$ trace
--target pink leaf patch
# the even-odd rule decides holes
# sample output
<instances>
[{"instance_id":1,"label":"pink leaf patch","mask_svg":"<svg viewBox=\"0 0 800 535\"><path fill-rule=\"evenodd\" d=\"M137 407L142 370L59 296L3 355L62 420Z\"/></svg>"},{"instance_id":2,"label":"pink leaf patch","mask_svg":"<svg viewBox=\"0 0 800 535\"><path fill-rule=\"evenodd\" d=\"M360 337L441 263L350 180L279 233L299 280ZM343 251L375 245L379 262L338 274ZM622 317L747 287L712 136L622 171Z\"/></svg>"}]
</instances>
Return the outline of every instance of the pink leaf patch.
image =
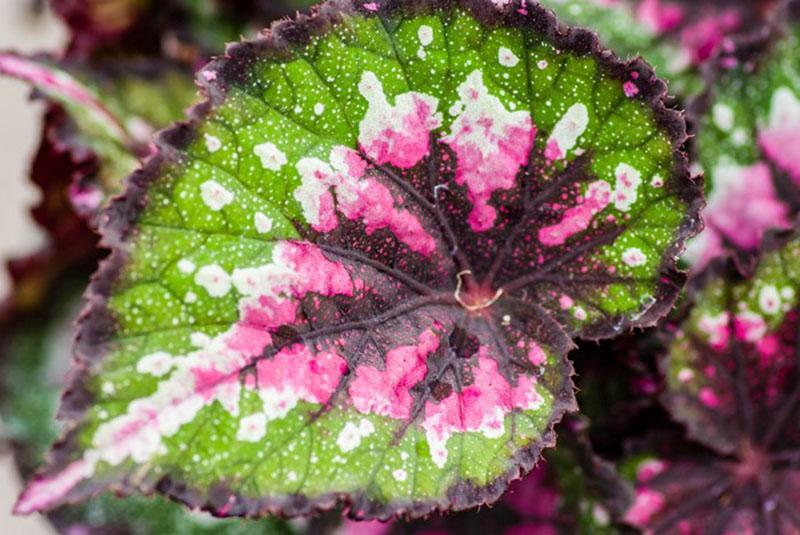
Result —
<instances>
[{"instance_id":1,"label":"pink leaf patch","mask_svg":"<svg viewBox=\"0 0 800 535\"><path fill-rule=\"evenodd\" d=\"M489 93L480 71L474 71L458 89L460 100L458 105L463 109L452 125L452 133L443 140L452 147L458 159L456 182L467 186L470 200L474 205L468 220L471 227L477 232L485 231L493 227L497 217L495 209L488 204L494 191L513 188L521 166L527 162L535 139L536 129L527 111L509 112L498 98Z\"/></svg>"}]
</instances>

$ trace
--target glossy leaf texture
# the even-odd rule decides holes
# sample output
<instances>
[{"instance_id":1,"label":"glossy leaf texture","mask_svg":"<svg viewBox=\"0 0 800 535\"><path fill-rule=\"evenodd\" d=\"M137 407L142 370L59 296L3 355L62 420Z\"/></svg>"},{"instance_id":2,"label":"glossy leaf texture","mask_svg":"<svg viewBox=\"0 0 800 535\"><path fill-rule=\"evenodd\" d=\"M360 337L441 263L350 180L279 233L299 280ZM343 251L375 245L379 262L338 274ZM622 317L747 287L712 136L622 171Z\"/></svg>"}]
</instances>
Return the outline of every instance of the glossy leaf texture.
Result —
<instances>
[{"instance_id":1,"label":"glossy leaf texture","mask_svg":"<svg viewBox=\"0 0 800 535\"><path fill-rule=\"evenodd\" d=\"M69 155L75 163L69 193L74 209L80 214L93 218L108 199L122 190L122 182L152 150L151 138L153 133L181 117L196 95L193 79L183 67L156 62L119 61L115 64L94 65L68 60L59 63L47 57L28 57L12 53L0 53L0 73L29 83L49 101L62 107L68 116L49 117L45 133L54 149Z\"/></svg>"},{"instance_id":2,"label":"glossy leaf texture","mask_svg":"<svg viewBox=\"0 0 800 535\"><path fill-rule=\"evenodd\" d=\"M671 306L685 281L674 262L697 227L702 187L689 179L686 159L678 149L686 139L682 115L664 108L665 87L642 61L622 64L598 46L592 33L559 30L552 15L533 5L520 12L515 5L478 0L459 2L374 3L328 2L308 17L274 26L260 41L237 44L199 73L209 100L194 109L190 121L159 136L159 150L105 215L105 240L114 250L89 291L90 306L80 321L77 376L61 411L74 420L66 437L55 447L53 464L31 483L16 506L19 513L48 509L110 487L124 493L158 491L221 515L305 514L343 502L354 518L418 516L436 509L464 509L497 499L510 481L531 469L554 438L553 425L575 406L567 354L575 337L597 339L656 322Z\"/></svg>"},{"instance_id":3,"label":"glossy leaf texture","mask_svg":"<svg viewBox=\"0 0 800 535\"><path fill-rule=\"evenodd\" d=\"M797 147L800 142L800 61L800 18L783 16L772 32L740 39L734 49L720 59L719 71L704 100L698 124L697 148L698 162L705 172L709 203L704 213L706 230L691 243L686 257L699 272L709 261L730 251L749 253L758 252L763 235L770 229L790 228L800 207L800 167L797 162Z\"/></svg>"},{"instance_id":4,"label":"glossy leaf texture","mask_svg":"<svg viewBox=\"0 0 800 535\"><path fill-rule=\"evenodd\" d=\"M674 335L665 364L668 385L662 400L675 419L685 425L693 443L678 444L641 464L638 471L637 498L626 519L652 533L737 533L800 534L800 517L796 508L800 495L800 340L798 319L800 286L800 239L773 236L753 278L737 282L732 261L727 269L718 263L693 299L691 311Z\"/></svg>"}]
</instances>

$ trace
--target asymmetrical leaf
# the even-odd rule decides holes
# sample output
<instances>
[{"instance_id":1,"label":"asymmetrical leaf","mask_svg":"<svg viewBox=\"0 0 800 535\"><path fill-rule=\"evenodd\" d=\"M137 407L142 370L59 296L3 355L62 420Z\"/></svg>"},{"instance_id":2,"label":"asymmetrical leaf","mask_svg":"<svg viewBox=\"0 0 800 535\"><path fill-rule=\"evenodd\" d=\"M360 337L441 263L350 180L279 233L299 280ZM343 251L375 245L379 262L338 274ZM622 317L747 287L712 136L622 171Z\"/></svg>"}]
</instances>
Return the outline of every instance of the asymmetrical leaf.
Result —
<instances>
[{"instance_id":1,"label":"asymmetrical leaf","mask_svg":"<svg viewBox=\"0 0 800 535\"><path fill-rule=\"evenodd\" d=\"M771 228L789 228L800 205L800 170L796 156L800 135L800 25L791 25L781 30L778 34L740 42L739 47L721 60L721 70L710 90L706 108L699 121L697 142L698 160L705 172L709 200L704 215L706 230L692 242L686 257L698 271L711 260L729 250L752 252L758 251L764 233Z\"/></svg>"},{"instance_id":2,"label":"asymmetrical leaf","mask_svg":"<svg viewBox=\"0 0 800 535\"><path fill-rule=\"evenodd\" d=\"M650 459L639 468L637 498L627 517L630 522L654 533L759 533L800 534L800 518L797 508L800 492L800 326L798 321L800 286L800 241L796 237L767 252L751 280L737 281L722 268L709 278L702 290L693 299L694 307L675 334L666 362L668 386L663 400L675 419L686 425L690 437L705 448L684 444L656 459Z\"/></svg>"},{"instance_id":3,"label":"asymmetrical leaf","mask_svg":"<svg viewBox=\"0 0 800 535\"><path fill-rule=\"evenodd\" d=\"M78 350L80 371L61 412L75 419L69 433L54 451L54 462L20 497L17 512L49 509L110 487L125 493L158 491L221 515L303 514L344 501L353 517L419 516L435 509L463 509L497 499L511 480L530 470L554 439L553 426L574 404L567 353L574 337L597 339L656 322L670 307L684 282L674 262L697 227L702 188L689 180L685 157L677 150L686 139L682 116L663 107L665 87L642 61L621 65L586 32L559 30L553 17L539 7L483 0L397 3L335 1L324 4L312 16L274 26L261 40L235 45L200 73L209 100L195 108L190 121L160 136L158 154L130 179L128 191L106 213L105 239L115 250L90 289L90 307L81 320Z\"/></svg>"}]
</instances>

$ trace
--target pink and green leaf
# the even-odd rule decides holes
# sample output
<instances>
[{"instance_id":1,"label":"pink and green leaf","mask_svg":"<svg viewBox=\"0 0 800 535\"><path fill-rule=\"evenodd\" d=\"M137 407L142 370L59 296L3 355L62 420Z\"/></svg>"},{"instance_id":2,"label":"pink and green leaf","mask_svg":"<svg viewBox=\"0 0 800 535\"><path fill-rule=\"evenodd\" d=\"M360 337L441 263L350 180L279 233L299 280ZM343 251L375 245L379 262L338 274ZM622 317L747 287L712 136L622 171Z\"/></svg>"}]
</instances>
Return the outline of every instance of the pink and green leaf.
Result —
<instances>
[{"instance_id":1,"label":"pink and green leaf","mask_svg":"<svg viewBox=\"0 0 800 535\"><path fill-rule=\"evenodd\" d=\"M754 410L770 413L791 386L785 383L795 372L795 349L792 328L800 294L800 241L794 240L778 250L769 253L762 259L754 278L735 284L719 276L713 277L698 296L689 316L677 331L669 350L666 402L674 417L686 425L694 439L722 453L731 453L739 447L743 433L742 420L748 416L758 420L747 424L765 425L769 423L767 418L758 418ZM757 408L742 404L752 397Z\"/></svg>"},{"instance_id":2,"label":"pink and green leaf","mask_svg":"<svg viewBox=\"0 0 800 535\"><path fill-rule=\"evenodd\" d=\"M675 333L665 364L668 385L662 400L674 418L686 426L690 438L700 444L663 442L658 455L639 466L637 499L627 514L627 521L654 533L800 533L800 520L796 506L800 497L800 417L800 325L798 321L800 282L800 240L785 237L771 241L752 279L738 281L718 263L703 287L693 298L693 309Z\"/></svg>"},{"instance_id":3,"label":"pink and green leaf","mask_svg":"<svg viewBox=\"0 0 800 535\"><path fill-rule=\"evenodd\" d=\"M800 69L796 61L800 48L800 24L786 24L767 35L739 40L735 48L719 60L718 72L699 118L697 143L698 161L707 179L708 205L704 213L707 228L689 246L687 258L698 272L714 258L730 251L753 253L758 252L763 236L769 229L789 229L800 206L800 170L794 157L800 138Z\"/></svg>"},{"instance_id":4,"label":"pink and green leaf","mask_svg":"<svg viewBox=\"0 0 800 535\"><path fill-rule=\"evenodd\" d=\"M11 447L15 461L23 477L28 477L43 463L49 445L58 437L61 427L55 416L61 391L62 378L71 360L69 343L74 315L81 307L80 295L88 275L90 262L73 262L70 269L46 285L48 299L41 298L24 309L6 310L10 303L28 299L19 294L29 294L29 286L38 283L39 275L35 269L26 270L15 278L14 298L4 304L0 327L0 416L3 422L4 439ZM163 532L178 535L230 534L245 535L290 535L297 532L286 523L273 518L247 523L238 519L219 520L202 513L189 511L182 506L165 499L154 500L136 496L120 499L109 492L78 506L65 506L51 512L47 517L59 533L105 533L109 531L129 533L148 533Z\"/></svg>"},{"instance_id":5,"label":"pink and green leaf","mask_svg":"<svg viewBox=\"0 0 800 535\"><path fill-rule=\"evenodd\" d=\"M299 515L345 502L352 517L419 516L436 509L464 509L497 499L510 481L531 469L554 439L553 425L575 406L568 353L574 336L596 339L653 323L670 309L684 281L674 262L697 227L702 187L689 180L686 159L678 149L686 139L682 116L664 107L665 86L642 61L620 64L588 32L559 30L553 17L534 5L523 11L487 0L397 5L336 0L320 6L313 16L276 25L259 40L235 45L199 73L208 101L194 108L190 119L158 137L158 153L130 179L127 193L106 212L105 241L115 249L89 290L90 305L80 322L77 378L61 409L73 421L69 435L54 449L54 463L30 484L17 505L17 512L49 509L111 487L124 493L159 491L222 516Z\"/></svg>"}]
</instances>

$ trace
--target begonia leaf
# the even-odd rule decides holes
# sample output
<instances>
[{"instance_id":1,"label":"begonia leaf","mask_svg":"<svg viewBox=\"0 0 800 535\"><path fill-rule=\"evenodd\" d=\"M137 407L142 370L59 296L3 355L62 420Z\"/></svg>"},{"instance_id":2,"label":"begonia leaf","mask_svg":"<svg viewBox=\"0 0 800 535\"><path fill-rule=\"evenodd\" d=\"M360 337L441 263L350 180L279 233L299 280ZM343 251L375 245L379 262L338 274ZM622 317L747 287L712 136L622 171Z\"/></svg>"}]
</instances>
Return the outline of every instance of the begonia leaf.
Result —
<instances>
[{"instance_id":1,"label":"begonia leaf","mask_svg":"<svg viewBox=\"0 0 800 535\"><path fill-rule=\"evenodd\" d=\"M109 197L121 191L123 179L137 167L139 159L150 154L152 133L180 118L196 94L192 77L181 68L155 64L119 64L92 71L89 66L78 62L56 62L46 57L27 57L12 53L0 53L0 73L20 79L32 85L49 100L63 107L69 116L69 122L61 118L45 132L55 149L69 154L77 164L69 191L73 205L80 214L94 215Z\"/></svg>"},{"instance_id":2,"label":"begonia leaf","mask_svg":"<svg viewBox=\"0 0 800 535\"><path fill-rule=\"evenodd\" d=\"M366 3L335 0L294 21L277 24L259 40L235 45L200 73L208 100L194 109L190 120L159 136L159 153L130 178L127 193L105 213L105 241L115 249L89 289L90 306L80 321L77 379L65 397L62 413L73 420L69 432L53 451L53 462L20 496L17 513L45 510L111 488L123 493L158 491L221 515L305 514L343 502L353 517L419 516L436 509L463 509L498 499L509 481L530 470L554 439L553 425L575 406L567 354L574 336L595 339L653 323L669 310L686 278L674 266L685 240L697 230L702 186L691 181L680 147L687 137L681 115L664 107L665 86L641 60L622 65L586 31L560 29L552 15L538 7L483 0Z\"/></svg>"},{"instance_id":3,"label":"begonia leaf","mask_svg":"<svg viewBox=\"0 0 800 535\"><path fill-rule=\"evenodd\" d=\"M613 464L596 454L589 435L590 425L587 418L571 416L562 423L559 431L561 440L557 449L549 450L546 458L557 480L561 498L559 508L564 518L571 521L560 532L565 533L588 533L602 535L610 535L622 533L619 523L623 515L633 502L633 488L622 477Z\"/></svg>"},{"instance_id":4,"label":"begonia leaf","mask_svg":"<svg viewBox=\"0 0 800 535\"><path fill-rule=\"evenodd\" d=\"M752 279L736 280L732 266L712 268L694 299L691 311L676 333L665 363L668 385L663 400L675 419L686 425L690 437L705 447L685 445L645 463L639 468L637 498L627 515L628 521L654 533L755 533L800 534L800 516L796 507L800 496L800 326L798 319L800 287L800 239L773 236Z\"/></svg>"},{"instance_id":5,"label":"begonia leaf","mask_svg":"<svg viewBox=\"0 0 800 535\"><path fill-rule=\"evenodd\" d=\"M43 298L21 310L12 304L28 298L17 295L29 293L30 279L38 280L39 274L34 270L26 270L15 278L13 298L5 302L14 309L12 314L1 313L0 334L0 414L3 424L4 437L11 445L15 460L22 474L27 476L43 463L47 448L59 435L60 427L55 417L64 374L70 363L70 343L73 314L81 308L80 294L90 273L91 262L78 262L55 280L47 284L47 299ZM239 535L289 535L297 531L275 518L246 523L237 519L214 519L205 514L188 511L180 505L164 499L153 500L135 496L121 499L110 493L106 493L84 504L61 507L47 516L60 533L84 533L94 535L105 533L167 533L174 535L234 534Z\"/></svg>"},{"instance_id":6,"label":"begonia leaf","mask_svg":"<svg viewBox=\"0 0 800 535\"><path fill-rule=\"evenodd\" d=\"M752 253L758 251L764 233L771 229L789 228L800 205L800 168L797 164L796 152L800 139L800 55L800 25L792 24L769 35L741 40L738 47L722 58L719 73L715 78L699 119L697 143L698 161L705 172L709 203L704 213L706 230L691 243L686 256L698 272L712 259L730 250Z\"/></svg>"}]
</instances>

